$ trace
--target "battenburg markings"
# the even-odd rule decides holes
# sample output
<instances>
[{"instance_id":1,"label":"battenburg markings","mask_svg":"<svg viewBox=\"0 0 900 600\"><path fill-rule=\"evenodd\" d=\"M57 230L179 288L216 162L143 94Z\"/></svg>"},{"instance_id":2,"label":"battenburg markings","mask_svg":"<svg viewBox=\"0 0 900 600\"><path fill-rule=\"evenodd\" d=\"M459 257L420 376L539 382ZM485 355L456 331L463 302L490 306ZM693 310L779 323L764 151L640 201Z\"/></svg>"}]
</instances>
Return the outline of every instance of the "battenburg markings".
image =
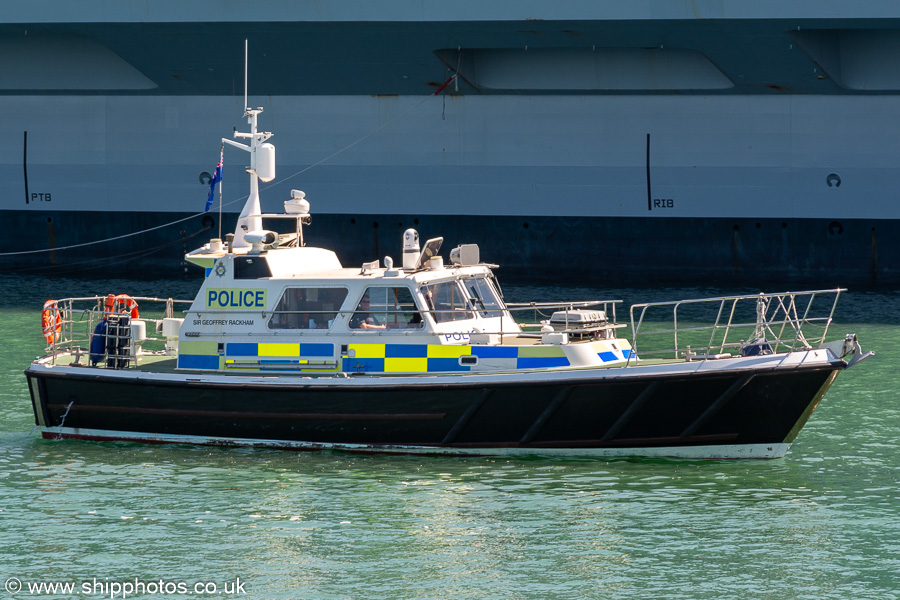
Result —
<instances>
[{"instance_id":1,"label":"battenburg markings","mask_svg":"<svg viewBox=\"0 0 900 600\"><path fill-rule=\"evenodd\" d=\"M417 373L431 373L457 371L469 372L473 368L468 364L462 364L460 358L468 356L502 361L509 370L570 366L570 362L560 346L503 347L446 345L389 344L349 344L347 353L342 355L341 367L344 371L354 373L404 372ZM495 362L494 368L501 363Z\"/></svg>"},{"instance_id":2,"label":"battenburg markings","mask_svg":"<svg viewBox=\"0 0 900 600\"><path fill-rule=\"evenodd\" d=\"M206 308L211 309L239 308L262 309L266 307L266 289L207 289Z\"/></svg>"}]
</instances>

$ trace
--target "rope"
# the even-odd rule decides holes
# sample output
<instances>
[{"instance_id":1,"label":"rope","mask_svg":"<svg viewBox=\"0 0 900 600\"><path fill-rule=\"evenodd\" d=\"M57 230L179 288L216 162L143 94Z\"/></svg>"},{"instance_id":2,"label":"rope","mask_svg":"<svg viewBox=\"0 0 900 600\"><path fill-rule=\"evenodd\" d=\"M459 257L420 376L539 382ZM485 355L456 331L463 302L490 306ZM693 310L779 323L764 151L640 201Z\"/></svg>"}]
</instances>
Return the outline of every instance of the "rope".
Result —
<instances>
[{"instance_id":1,"label":"rope","mask_svg":"<svg viewBox=\"0 0 900 600\"><path fill-rule=\"evenodd\" d=\"M52 252L94 245L118 240L153 231L186 221L190 219L205 214L201 212L165 224L134 232L100 240L52 248L24 251L0 253L0 256L11 256Z\"/></svg>"},{"instance_id":2,"label":"rope","mask_svg":"<svg viewBox=\"0 0 900 600\"><path fill-rule=\"evenodd\" d=\"M105 239L64 246L34 250L10 252L0 252L0 257L26 255L60 251L106 243L148 233L187 221L204 215L207 211L203 211L157 226ZM305 173L361 143L418 108L434 96L430 95L400 114L379 126L370 132L324 158L285 178L281 179L278 183L264 187L259 191L264 191L276 186ZM238 202L246 201L249 195L245 195L222 205L220 197L220 212L222 206L229 206Z\"/></svg>"},{"instance_id":3,"label":"rope","mask_svg":"<svg viewBox=\"0 0 900 600\"><path fill-rule=\"evenodd\" d=\"M58 426L60 428L62 428L71 408L74 403L74 399L70 401L66 408L66 410L62 417ZM57 439L62 439L62 434L60 434Z\"/></svg>"},{"instance_id":4,"label":"rope","mask_svg":"<svg viewBox=\"0 0 900 600\"><path fill-rule=\"evenodd\" d=\"M86 270L104 268L114 265L128 262L134 259L149 256L167 247L184 242L197 236L210 229L208 225L193 233L186 235L182 238L169 241L151 248L146 248L123 254L117 254L115 258L104 257L76 262L68 262L63 265L54 264L39 266L24 267L11 269L10 272L25 274L33 273L38 274L43 271L52 271L58 274L81 272ZM67 270L61 270L62 265Z\"/></svg>"}]
</instances>

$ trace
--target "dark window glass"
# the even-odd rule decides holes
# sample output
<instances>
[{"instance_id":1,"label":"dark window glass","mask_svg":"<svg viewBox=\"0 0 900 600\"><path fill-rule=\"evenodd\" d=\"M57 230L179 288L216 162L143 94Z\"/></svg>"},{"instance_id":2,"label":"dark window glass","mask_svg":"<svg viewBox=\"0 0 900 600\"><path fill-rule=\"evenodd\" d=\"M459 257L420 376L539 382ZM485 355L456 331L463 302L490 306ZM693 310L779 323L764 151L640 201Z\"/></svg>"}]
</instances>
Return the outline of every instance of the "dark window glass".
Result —
<instances>
[{"instance_id":1,"label":"dark window glass","mask_svg":"<svg viewBox=\"0 0 900 600\"><path fill-rule=\"evenodd\" d=\"M404 287L373 286L367 289L350 319L349 326L353 329L402 329L419 328L423 326L421 315L415 304L411 291Z\"/></svg>"},{"instance_id":2,"label":"dark window glass","mask_svg":"<svg viewBox=\"0 0 900 600\"><path fill-rule=\"evenodd\" d=\"M307 287L291 287L286 289L282 295L268 324L269 329L330 329L348 293L347 288Z\"/></svg>"},{"instance_id":3,"label":"dark window glass","mask_svg":"<svg viewBox=\"0 0 900 600\"><path fill-rule=\"evenodd\" d=\"M267 278L272 276L266 257L262 256L235 256L233 262L235 279L254 279Z\"/></svg>"},{"instance_id":4,"label":"dark window glass","mask_svg":"<svg viewBox=\"0 0 900 600\"><path fill-rule=\"evenodd\" d=\"M483 318L498 317L503 315L501 303L491 282L482 277L465 280L464 285L470 297L473 306L480 314Z\"/></svg>"},{"instance_id":5,"label":"dark window glass","mask_svg":"<svg viewBox=\"0 0 900 600\"><path fill-rule=\"evenodd\" d=\"M456 280L422 286L422 291L432 315L436 323L464 320L475 318L470 309L470 304Z\"/></svg>"}]
</instances>

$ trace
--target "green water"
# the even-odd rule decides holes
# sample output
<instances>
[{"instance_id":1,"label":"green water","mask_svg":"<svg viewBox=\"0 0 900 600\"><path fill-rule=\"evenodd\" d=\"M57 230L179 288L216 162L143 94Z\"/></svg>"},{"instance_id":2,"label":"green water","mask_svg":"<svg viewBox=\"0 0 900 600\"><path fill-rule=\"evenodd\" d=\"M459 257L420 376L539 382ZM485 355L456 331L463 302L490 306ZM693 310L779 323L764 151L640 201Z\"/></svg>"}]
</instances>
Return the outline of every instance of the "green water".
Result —
<instances>
[{"instance_id":1,"label":"green water","mask_svg":"<svg viewBox=\"0 0 900 600\"><path fill-rule=\"evenodd\" d=\"M35 432L23 368L44 349L39 327L40 308L45 298L103 293L193 297L197 282L82 281L0 276L0 598L122 598L121 582L187 586L190 593L164 594L170 597L325 599L485 598L900 599L900 454L896 448L900 425L900 292L853 292L841 298L834 335L857 331L865 350L877 350L878 356L841 375L784 460L767 461L706 461L417 458L41 440ZM616 297L632 302L748 290L616 290L506 287L507 300ZM28 593L28 584L73 582L79 593ZM22 592L9 594L10 577L22 581ZM153 598L163 594L144 592L127 597ZM198 581L209 593L192 593Z\"/></svg>"}]
</instances>

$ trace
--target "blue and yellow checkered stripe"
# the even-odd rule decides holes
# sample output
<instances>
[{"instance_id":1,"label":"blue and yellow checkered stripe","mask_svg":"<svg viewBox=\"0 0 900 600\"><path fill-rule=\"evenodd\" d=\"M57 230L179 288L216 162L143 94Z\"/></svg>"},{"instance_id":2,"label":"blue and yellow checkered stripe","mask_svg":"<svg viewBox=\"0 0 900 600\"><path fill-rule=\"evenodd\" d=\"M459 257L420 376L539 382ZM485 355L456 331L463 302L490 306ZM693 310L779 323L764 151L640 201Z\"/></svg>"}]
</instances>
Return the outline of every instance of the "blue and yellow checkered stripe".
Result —
<instances>
[{"instance_id":1,"label":"blue and yellow checkered stripe","mask_svg":"<svg viewBox=\"0 0 900 600\"><path fill-rule=\"evenodd\" d=\"M337 364L333 363L329 366L320 365L313 367L310 363L317 362L324 362L320 359L334 359L335 353L334 344L328 343L280 342L263 342L257 343L235 342L226 344L226 351L225 366L230 370L249 370L274 371L290 369L292 370L337 371ZM308 364L308 368L303 367Z\"/></svg>"},{"instance_id":2,"label":"blue and yellow checkered stripe","mask_svg":"<svg viewBox=\"0 0 900 600\"><path fill-rule=\"evenodd\" d=\"M235 363L235 359L252 360L258 362L258 368L244 367L244 370L261 370L270 369L277 370L278 366L287 364L302 365L316 359L333 359L335 355L334 343L262 343L229 342L224 345L224 354L219 353L218 342L198 341L181 341L179 345L178 368L201 370L219 370L225 368L226 363Z\"/></svg>"},{"instance_id":3,"label":"blue and yellow checkered stripe","mask_svg":"<svg viewBox=\"0 0 900 600\"><path fill-rule=\"evenodd\" d=\"M304 357L333 357L335 352L334 344L328 343L302 343L298 342L288 343L255 343L231 342L226 344L225 352L227 356L252 357L277 357L281 358Z\"/></svg>"},{"instance_id":4,"label":"blue and yellow checkered stripe","mask_svg":"<svg viewBox=\"0 0 900 600\"><path fill-rule=\"evenodd\" d=\"M469 372L473 368L469 365L460 364L460 356L474 356L481 360L489 358L494 366L511 370L570 366L570 362L560 346L499 347L491 346L471 346L416 344L350 344L346 355L342 356L342 370L351 373L381 372L394 373Z\"/></svg>"},{"instance_id":5,"label":"blue and yellow checkered stripe","mask_svg":"<svg viewBox=\"0 0 900 600\"><path fill-rule=\"evenodd\" d=\"M350 373L413 373L468 372L474 370L472 365L461 364L460 357L469 356L477 357L481 368L476 365L475 370L482 370L488 363L492 370L527 370L572 366L561 346L485 346L418 344L381 344L363 343L348 345L348 349L332 367L323 368L322 364L311 370L340 370ZM285 370L284 367L305 370L302 365L335 358L335 345L330 343L278 342L228 342L223 355L219 353L217 342L193 341L181 341L179 348L178 367L184 369L215 370L239 368L243 370ZM596 355L602 363L618 362L634 356L631 349L614 349L607 343L594 344Z\"/></svg>"}]
</instances>

